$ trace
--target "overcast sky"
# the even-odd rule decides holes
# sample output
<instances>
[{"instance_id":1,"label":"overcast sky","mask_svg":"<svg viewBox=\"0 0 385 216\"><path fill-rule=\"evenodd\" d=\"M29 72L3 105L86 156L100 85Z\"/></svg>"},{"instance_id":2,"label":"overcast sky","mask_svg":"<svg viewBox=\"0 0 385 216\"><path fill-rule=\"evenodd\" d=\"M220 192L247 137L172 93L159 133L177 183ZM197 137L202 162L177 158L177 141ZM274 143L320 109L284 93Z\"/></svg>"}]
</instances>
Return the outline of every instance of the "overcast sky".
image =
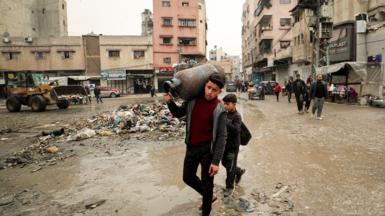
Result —
<instances>
[{"instance_id":1,"label":"overcast sky","mask_svg":"<svg viewBox=\"0 0 385 216\"><path fill-rule=\"evenodd\" d=\"M141 14L146 7L152 11L152 0L67 0L68 8L69 35L81 35L89 33L92 31L97 34L116 35L141 35ZM207 7L208 27L208 50L211 49L216 45L224 48L225 52L231 55L241 55L241 20L243 0L206 0Z\"/></svg>"}]
</instances>

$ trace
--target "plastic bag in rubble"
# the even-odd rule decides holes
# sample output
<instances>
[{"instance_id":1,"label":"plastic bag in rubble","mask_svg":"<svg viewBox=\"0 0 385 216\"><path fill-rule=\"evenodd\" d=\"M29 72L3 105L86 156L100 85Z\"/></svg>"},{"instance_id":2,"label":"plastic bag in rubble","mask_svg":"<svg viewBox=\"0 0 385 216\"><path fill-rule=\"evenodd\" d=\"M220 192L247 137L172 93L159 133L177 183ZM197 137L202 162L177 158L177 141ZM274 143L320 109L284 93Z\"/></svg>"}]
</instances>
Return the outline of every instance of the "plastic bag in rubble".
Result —
<instances>
[{"instance_id":1,"label":"plastic bag in rubble","mask_svg":"<svg viewBox=\"0 0 385 216\"><path fill-rule=\"evenodd\" d=\"M76 141L90 138L96 135L96 134L95 130L89 129L90 128L85 128L81 130L76 134L74 135L70 135L67 139L67 141Z\"/></svg>"}]
</instances>

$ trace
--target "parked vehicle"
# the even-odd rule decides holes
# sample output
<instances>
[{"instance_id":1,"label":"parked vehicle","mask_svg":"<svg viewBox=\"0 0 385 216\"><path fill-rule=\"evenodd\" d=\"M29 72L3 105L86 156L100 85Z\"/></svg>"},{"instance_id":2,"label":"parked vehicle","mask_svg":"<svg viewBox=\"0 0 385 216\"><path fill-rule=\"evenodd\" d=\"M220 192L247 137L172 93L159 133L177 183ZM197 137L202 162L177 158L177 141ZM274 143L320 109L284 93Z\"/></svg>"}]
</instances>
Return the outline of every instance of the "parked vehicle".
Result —
<instances>
[{"instance_id":1,"label":"parked vehicle","mask_svg":"<svg viewBox=\"0 0 385 216\"><path fill-rule=\"evenodd\" d=\"M237 87L236 84L231 82L232 83L227 83L226 86L226 92L236 92L237 91Z\"/></svg>"},{"instance_id":2,"label":"parked vehicle","mask_svg":"<svg viewBox=\"0 0 385 216\"><path fill-rule=\"evenodd\" d=\"M256 99L260 100L264 100L265 97L264 90L262 86L257 86L253 84L249 84L248 89L248 96L249 100L253 100Z\"/></svg>"},{"instance_id":3,"label":"parked vehicle","mask_svg":"<svg viewBox=\"0 0 385 216\"><path fill-rule=\"evenodd\" d=\"M98 86L95 88L99 88L101 90L100 95L100 96L104 98L107 97L115 98L116 97L120 97L121 91L117 88L115 88L107 86Z\"/></svg>"}]
</instances>

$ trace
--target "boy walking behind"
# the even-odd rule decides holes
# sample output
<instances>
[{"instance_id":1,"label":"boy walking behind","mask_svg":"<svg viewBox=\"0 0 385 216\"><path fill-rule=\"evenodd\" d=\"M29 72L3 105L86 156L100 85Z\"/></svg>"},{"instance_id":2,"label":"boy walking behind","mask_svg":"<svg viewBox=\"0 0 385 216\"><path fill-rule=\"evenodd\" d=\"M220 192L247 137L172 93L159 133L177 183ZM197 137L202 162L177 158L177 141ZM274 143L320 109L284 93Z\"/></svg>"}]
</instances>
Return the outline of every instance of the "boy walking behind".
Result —
<instances>
[{"instance_id":1,"label":"boy walking behind","mask_svg":"<svg viewBox=\"0 0 385 216\"><path fill-rule=\"evenodd\" d=\"M245 169L241 169L241 168L237 166L237 159L239 151L240 141L241 123L242 123L240 114L237 112L236 107L237 99L236 95L232 94L227 94L223 99L224 105L227 112L227 118L226 122L227 132L228 136L227 137L225 151L222 159L222 163L225 168L226 166L226 175L227 173L226 182L226 188L224 194L225 197L230 196L234 189L234 182L238 184L241 180L241 176L245 173Z\"/></svg>"},{"instance_id":2,"label":"boy walking behind","mask_svg":"<svg viewBox=\"0 0 385 216\"><path fill-rule=\"evenodd\" d=\"M219 172L219 163L222 158L226 143L226 138L227 134L226 127L226 111L223 105L218 98L224 85L225 81L224 75L219 73L212 73L205 85L204 91L204 95L195 99L185 102L180 106L176 105L171 95L167 94L164 97L170 111L175 117L180 118L186 116L186 133L185 142L187 146L184 162L183 177L184 182L203 196L202 212L202 216L207 216L211 214L212 204L217 198L213 196L214 180L214 176ZM201 165L201 179L196 175L199 164Z\"/></svg>"}]
</instances>

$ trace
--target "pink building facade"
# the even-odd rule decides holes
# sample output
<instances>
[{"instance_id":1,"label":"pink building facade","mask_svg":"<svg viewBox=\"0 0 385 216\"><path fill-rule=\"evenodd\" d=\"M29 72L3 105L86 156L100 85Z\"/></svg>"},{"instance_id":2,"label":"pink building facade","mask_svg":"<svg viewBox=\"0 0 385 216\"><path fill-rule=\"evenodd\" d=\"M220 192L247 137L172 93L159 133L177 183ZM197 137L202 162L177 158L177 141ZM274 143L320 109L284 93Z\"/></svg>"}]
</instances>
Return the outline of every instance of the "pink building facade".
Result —
<instances>
[{"instance_id":1,"label":"pink building facade","mask_svg":"<svg viewBox=\"0 0 385 216\"><path fill-rule=\"evenodd\" d=\"M206 9L204 0L153 0L153 19L154 25L153 27L154 67L159 79L168 78L173 75L173 71L172 66L183 62L191 61L204 62L206 59L206 33L207 29L206 16Z\"/></svg>"}]
</instances>

